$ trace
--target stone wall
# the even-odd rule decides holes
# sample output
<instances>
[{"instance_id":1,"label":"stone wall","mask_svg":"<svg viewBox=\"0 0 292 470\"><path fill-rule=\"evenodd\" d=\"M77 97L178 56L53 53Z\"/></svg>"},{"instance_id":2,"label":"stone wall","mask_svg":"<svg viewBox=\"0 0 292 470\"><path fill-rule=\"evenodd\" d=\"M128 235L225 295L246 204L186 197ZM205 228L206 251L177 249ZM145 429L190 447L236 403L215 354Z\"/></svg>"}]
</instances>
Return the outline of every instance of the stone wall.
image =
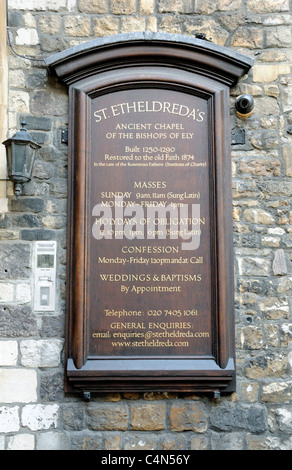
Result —
<instances>
[{"instance_id":1,"label":"stone wall","mask_svg":"<svg viewBox=\"0 0 292 470\"><path fill-rule=\"evenodd\" d=\"M9 137L18 129L24 116L31 134L41 146L32 181L24 187L24 195L16 200L8 183L7 188L8 205L1 205L0 229L0 449L168 449L173 450L220 449L292 449L292 332L291 309L292 275L292 106L291 49L292 5L288 0L117 0L9 0L9 28L14 51L9 50L9 105L8 109ZM96 37L145 30L192 35L203 33L216 44L229 47L255 58L255 65L231 93L230 108L233 128L243 128L246 133L246 144L232 146L234 227L237 372L237 392L217 400L205 396L171 393L118 393L94 395L90 403L63 394L63 360L66 275L67 145L61 142L61 130L68 127L68 91L48 74L41 58ZM58 244L58 283L56 311L48 314L35 313L33 306L32 257L35 240L56 240ZM243 120L236 118L234 107L235 97L244 92L250 93L255 99L255 110L250 118Z\"/></svg>"}]
</instances>

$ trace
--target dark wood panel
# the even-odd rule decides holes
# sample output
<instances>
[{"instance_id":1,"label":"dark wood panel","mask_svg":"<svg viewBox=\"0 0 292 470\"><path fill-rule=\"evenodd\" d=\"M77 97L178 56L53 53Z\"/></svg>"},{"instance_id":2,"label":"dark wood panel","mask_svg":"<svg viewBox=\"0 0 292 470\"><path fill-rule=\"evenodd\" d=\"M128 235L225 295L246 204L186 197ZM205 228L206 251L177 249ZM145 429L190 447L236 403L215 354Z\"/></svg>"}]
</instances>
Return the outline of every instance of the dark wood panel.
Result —
<instances>
[{"instance_id":1,"label":"dark wood panel","mask_svg":"<svg viewBox=\"0 0 292 470\"><path fill-rule=\"evenodd\" d=\"M154 42L128 38L88 45L60 54L49 64L69 86L69 102L68 276L66 354L66 391L164 391L231 392L235 390L234 311L229 102L229 87L252 64L249 60L231 51L195 40L171 41L169 37L152 36Z\"/></svg>"}]
</instances>

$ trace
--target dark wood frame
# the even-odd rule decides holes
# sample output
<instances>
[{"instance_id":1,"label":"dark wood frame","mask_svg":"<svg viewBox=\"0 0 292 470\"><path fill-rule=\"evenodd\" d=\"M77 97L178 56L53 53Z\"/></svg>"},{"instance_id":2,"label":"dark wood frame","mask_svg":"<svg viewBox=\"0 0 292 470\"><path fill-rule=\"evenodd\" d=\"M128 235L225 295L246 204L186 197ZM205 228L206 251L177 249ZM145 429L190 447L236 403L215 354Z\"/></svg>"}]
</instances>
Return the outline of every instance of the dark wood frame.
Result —
<instances>
[{"instance_id":1,"label":"dark wood frame","mask_svg":"<svg viewBox=\"0 0 292 470\"><path fill-rule=\"evenodd\" d=\"M234 301L233 272L233 245L230 143L231 131L230 126L229 89L252 64L251 59L208 42L186 37L145 33L144 34L124 35L91 42L47 59L47 64L69 87L69 167L68 202L68 251L66 361L65 392L116 391L173 391L196 392L231 392L235 390ZM211 176L210 198L213 224L212 255L212 278L214 283L213 316L213 357L198 358L194 357L114 357L88 358L87 347L87 252L88 235L86 217L88 213L86 192L89 182L87 163L90 141L90 125L91 99L99 95L133 87L140 88L162 87L171 90L181 91L202 97L208 101L211 119L209 123Z\"/></svg>"}]
</instances>

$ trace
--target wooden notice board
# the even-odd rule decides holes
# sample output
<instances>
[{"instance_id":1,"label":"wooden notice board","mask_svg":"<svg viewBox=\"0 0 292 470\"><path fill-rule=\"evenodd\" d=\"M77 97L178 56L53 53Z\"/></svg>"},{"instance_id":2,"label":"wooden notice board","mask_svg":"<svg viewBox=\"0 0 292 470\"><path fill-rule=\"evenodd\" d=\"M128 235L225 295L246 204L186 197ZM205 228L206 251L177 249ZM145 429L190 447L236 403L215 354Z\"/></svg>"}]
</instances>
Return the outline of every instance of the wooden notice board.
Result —
<instances>
[{"instance_id":1,"label":"wooden notice board","mask_svg":"<svg viewBox=\"0 0 292 470\"><path fill-rule=\"evenodd\" d=\"M202 40L166 35L145 34L125 35L92 42L57 55L48 60L48 64L69 87L69 183L68 206L68 274L66 358L66 391L168 391L231 392L235 390L234 315L233 296L233 267L230 152L229 89L251 65L250 59Z\"/></svg>"}]
</instances>

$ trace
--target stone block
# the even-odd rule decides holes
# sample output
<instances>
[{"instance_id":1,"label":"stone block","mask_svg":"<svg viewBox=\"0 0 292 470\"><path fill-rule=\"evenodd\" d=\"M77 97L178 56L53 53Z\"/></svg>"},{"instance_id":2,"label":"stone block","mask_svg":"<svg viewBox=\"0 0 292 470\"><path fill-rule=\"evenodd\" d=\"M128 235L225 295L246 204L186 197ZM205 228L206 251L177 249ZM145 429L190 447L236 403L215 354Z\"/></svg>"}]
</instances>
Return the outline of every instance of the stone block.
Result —
<instances>
[{"instance_id":1,"label":"stone block","mask_svg":"<svg viewBox=\"0 0 292 470\"><path fill-rule=\"evenodd\" d=\"M257 350L262 348L264 344L264 341L262 329L258 327L252 326L245 326L247 327L240 328L237 332L237 343L240 347L244 349Z\"/></svg>"},{"instance_id":2,"label":"stone block","mask_svg":"<svg viewBox=\"0 0 292 470\"><path fill-rule=\"evenodd\" d=\"M270 13L279 12L289 11L289 0L266 0L263 2L256 0L248 0L247 5L248 9L252 12L255 13L262 13L266 14Z\"/></svg>"},{"instance_id":3,"label":"stone block","mask_svg":"<svg viewBox=\"0 0 292 470\"><path fill-rule=\"evenodd\" d=\"M101 434L102 433L95 433L94 436L81 433L83 434L77 435L73 435L73 437L71 437L71 450L84 450L88 451L91 450L95 451L103 449L103 438Z\"/></svg>"},{"instance_id":4,"label":"stone block","mask_svg":"<svg viewBox=\"0 0 292 470\"><path fill-rule=\"evenodd\" d=\"M15 432L19 431L20 427L19 416L19 407L17 406L13 407L9 407L3 406L5 407L0 407L0 433L6 433Z\"/></svg>"},{"instance_id":5,"label":"stone block","mask_svg":"<svg viewBox=\"0 0 292 470\"><path fill-rule=\"evenodd\" d=\"M291 145L283 145L282 149L283 151L283 155L285 164L285 168L286 176L291 177L292 177L292 152Z\"/></svg>"},{"instance_id":6,"label":"stone block","mask_svg":"<svg viewBox=\"0 0 292 470\"><path fill-rule=\"evenodd\" d=\"M30 212L37 213L43 211L44 207L44 200L40 198L21 197L23 198L19 198L12 200L11 201L11 210L17 212Z\"/></svg>"},{"instance_id":7,"label":"stone block","mask_svg":"<svg viewBox=\"0 0 292 470\"><path fill-rule=\"evenodd\" d=\"M128 450L132 451L141 450L145 451L146 450L150 450L157 449L157 440L158 440L157 436L153 433L140 433L139 434L133 433L129 433L131 434L126 434L124 438L124 447L123 445L124 450Z\"/></svg>"},{"instance_id":8,"label":"stone block","mask_svg":"<svg viewBox=\"0 0 292 470\"><path fill-rule=\"evenodd\" d=\"M73 16L66 16L64 19L64 32L69 36L79 37L86 36L86 37L90 36L90 18L88 18L84 16L79 15Z\"/></svg>"},{"instance_id":9,"label":"stone block","mask_svg":"<svg viewBox=\"0 0 292 470\"><path fill-rule=\"evenodd\" d=\"M34 46L38 44L39 44L39 40L37 30L33 28L20 28L17 30L17 34L15 39L15 43L18 45L25 45Z\"/></svg>"},{"instance_id":10,"label":"stone block","mask_svg":"<svg viewBox=\"0 0 292 470\"><path fill-rule=\"evenodd\" d=\"M257 224L270 225L275 223L275 221L272 215L268 212L262 209L256 208L249 208L251 209L246 209L243 214L243 219L250 223Z\"/></svg>"},{"instance_id":11,"label":"stone block","mask_svg":"<svg viewBox=\"0 0 292 470\"><path fill-rule=\"evenodd\" d=\"M40 224L38 217L32 214L21 214L19 215L14 215L13 220L15 225L19 227L25 228L29 228L38 227Z\"/></svg>"},{"instance_id":12,"label":"stone block","mask_svg":"<svg viewBox=\"0 0 292 470\"><path fill-rule=\"evenodd\" d=\"M274 275L283 275L287 274L287 267L285 257L284 250L280 249L275 251L274 258L272 267L273 269Z\"/></svg>"},{"instance_id":13,"label":"stone block","mask_svg":"<svg viewBox=\"0 0 292 470\"><path fill-rule=\"evenodd\" d=\"M241 429L242 430L261 433L266 431L268 427L267 424L267 412L264 406L254 404L248 405L244 405L237 403L223 403L223 404L213 408L210 417L211 423L217 430L228 432Z\"/></svg>"},{"instance_id":14,"label":"stone block","mask_svg":"<svg viewBox=\"0 0 292 470\"><path fill-rule=\"evenodd\" d=\"M205 408L201 404L193 403L177 403L172 405L170 409L170 425L172 431L194 431L198 433L202 433L206 432L208 425Z\"/></svg>"},{"instance_id":15,"label":"stone block","mask_svg":"<svg viewBox=\"0 0 292 470\"><path fill-rule=\"evenodd\" d=\"M26 367L57 367L60 363L60 357L63 346L63 341L58 339L50 339L48 340L24 340L20 342L21 364Z\"/></svg>"},{"instance_id":16,"label":"stone block","mask_svg":"<svg viewBox=\"0 0 292 470\"><path fill-rule=\"evenodd\" d=\"M78 8L80 12L88 13L93 14L103 14L108 12L107 1L108 0L78 0Z\"/></svg>"},{"instance_id":17,"label":"stone block","mask_svg":"<svg viewBox=\"0 0 292 470\"><path fill-rule=\"evenodd\" d=\"M115 436L110 435L109 437L105 436L104 445L104 449L107 450L120 450L121 448L121 436Z\"/></svg>"},{"instance_id":18,"label":"stone block","mask_svg":"<svg viewBox=\"0 0 292 470\"><path fill-rule=\"evenodd\" d=\"M172 451L173 450L175 451L184 450L188 447L186 435L182 434L167 433L160 436L159 437L157 446L158 450Z\"/></svg>"},{"instance_id":19,"label":"stone block","mask_svg":"<svg viewBox=\"0 0 292 470\"><path fill-rule=\"evenodd\" d=\"M266 47L291 47L292 38L291 34L291 30L290 26L279 26L275 28L267 28L266 33Z\"/></svg>"},{"instance_id":20,"label":"stone block","mask_svg":"<svg viewBox=\"0 0 292 470\"><path fill-rule=\"evenodd\" d=\"M34 405L27 405L23 407L22 412L21 418L22 426L29 428L32 431L47 430L52 427L57 428L58 423L58 419L59 407L57 404L51 405L44 405L36 404Z\"/></svg>"},{"instance_id":21,"label":"stone block","mask_svg":"<svg viewBox=\"0 0 292 470\"><path fill-rule=\"evenodd\" d=\"M228 11L235 12L233 11L238 10L242 7L243 3L243 0L218 0L217 3L217 9L220 11Z\"/></svg>"},{"instance_id":22,"label":"stone block","mask_svg":"<svg viewBox=\"0 0 292 470\"><path fill-rule=\"evenodd\" d=\"M48 116L62 116L67 114L68 110L68 95L63 92L60 92L60 88L53 91L49 90L35 90L31 97L31 101L30 112L35 115ZM90 33L88 31L87 37Z\"/></svg>"},{"instance_id":23,"label":"stone block","mask_svg":"<svg viewBox=\"0 0 292 470\"><path fill-rule=\"evenodd\" d=\"M240 160L240 164L239 166L240 172L253 175L260 176L279 176L281 172L281 165L279 159L267 158L246 158Z\"/></svg>"},{"instance_id":24,"label":"stone block","mask_svg":"<svg viewBox=\"0 0 292 470\"><path fill-rule=\"evenodd\" d=\"M234 47L243 47L251 49L257 49L263 47L263 31L258 28L252 28L240 27L233 36L231 45Z\"/></svg>"},{"instance_id":25,"label":"stone block","mask_svg":"<svg viewBox=\"0 0 292 470\"><path fill-rule=\"evenodd\" d=\"M271 261L267 258L250 257L240 258L238 256L237 260L239 269L239 274L245 276L261 276L268 277L271 273Z\"/></svg>"},{"instance_id":26,"label":"stone block","mask_svg":"<svg viewBox=\"0 0 292 470\"><path fill-rule=\"evenodd\" d=\"M24 91L14 90L10 90L9 95L9 110L10 112L23 113L28 113L30 108L30 98L29 93L28 93Z\"/></svg>"},{"instance_id":27,"label":"stone block","mask_svg":"<svg viewBox=\"0 0 292 470\"><path fill-rule=\"evenodd\" d=\"M184 14L193 12L192 2L191 0L158 0L158 12L161 13L180 13Z\"/></svg>"},{"instance_id":28,"label":"stone block","mask_svg":"<svg viewBox=\"0 0 292 470\"><path fill-rule=\"evenodd\" d=\"M73 431L81 431L85 426L85 421L84 410L78 407L75 407L71 406L69 407L65 407L63 410L63 415L64 429L68 431L68 430Z\"/></svg>"},{"instance_id":29,"label":"stone block","mask_svg":"<svg viewBox=\"0 0 292 470\"><path fill-rule=\"evenodd\" d=\"M200 451L204 450L208 450L208 439L204 436L195 436L197 437L192 437L190 441L190 450L200 450Z\"/></svg>"},{"instance_id":30,"label":"stone block","mask_svg":"<svg viewBox=\"0 0 292 470\"><path fill-rule=\"evenodd\" d=\"M30 308L26 306L25 307L13 306L0 306L0 336L9 338L20 337L27 337L36 335L38 331L37 322L36 316L32 312Z\"/></svg>"},{"instance_id":31,"label":"stone block","mask_svg":"<svg viewBox=\"0 0 292 470\"><path fill-rule=\"evenodd\" d=\"M24 25L24 21L23 14L20 12L15 11L12 11L8 12L8 26L11 27L19 27Z\"/></svg>"},{"instance_id":32,"label":"stone block","mask_svg":"<svg viewBox=\"0 0 292 470\"><path fill-rule=\"evenodd\" d=\"M16 286L15 295L15 301L20 303L22 304L31 302L31 288L30 284L20 283L19 282Z\"/></svg>"},{"instance_id":33,"label":"stone block","mask_svg":"<svg viewBox=\"0 0 292 470\"><path fill-rule=\"evenodd\" d=\"M125 431L128 427L128 409L125 405L121 404L118 405L114 404L96 404L95 406L91 405L88 409L88 425L89 429L94 430L103 430L114 431L118 430Z\"/></svg>"},{"instance_id":34,"label":"stone block","mask_svg":"<svg viewBox=\"0 0 292 470\"><path fill-rule=\"evenodd\" d=\"M68 450L70 449L69 445L69 441L68 438L65 433L57 432L49 431L51 432L46 432L37 434L36 439L36 450Z\"/></svg>"},{"instance_id":35,"label":"stone block","mask_svg":"<svg viewBox=\"0 0 292 470\"><path fill-rule=\"evenodd\" d=\"M268 354L256 357L250 360L246 367L245 372L247 377L251 379L269 378L276 377L281 377L288 372L287 371L288 359L281 354Z\"/></svg>"},{"instance_id":36,"label":"stone block","mask_svg":"<svg viewBox=\"0 0 292 470\"><path fill-rule=\"evenodd\" d=\"M132 429L136 430L151 431L156 431L165 429L166 410L166 406L162 403L156 404L147 404L143 405L139 404L132 405L130 409L131 413L131 421Z\"/></svg>"},{"instance_id":37,"label":"stone block","mask_svg":"<svg viewBox=\"0 0 292 470\"><path fill-rule=\"evenodd\" d=\"M2 283L4 282L0 283L0 302L2 303L6 303L13 302L14 298L14 285L9 283Z\"/></svg>"},{"instance_id":38,"label":"stone block","mask_svg":"<svg viewBox=\"0 0 292 470\"><path fill-rule=\"evenodd\" d=\"M123 33L127 33L141 31L145 31L146 27L145 18L135 17L130 17L128 18L122 18L121 21L121 32Z\"/></svg>"},{"instance_id":39,"label":"stone block","mask_svg":"<svg viewBox=\"0 0 292 470\"><path fill-rule=\"evenodd\" d=\"M24 119L26 123L26 128L29 130L37 130L50 131L51 129L52 124L52 120L49 118L38 116L38 117L27 115L24 115L20 116L20 121L21 123Z\"/></svg>"},{"instance_id":40,"label":"stone block","mask_svg":"<svg viewBox=\"0 0 292 470\"><path fill-rule=\"evenodd\" d=\"M222 435L222 433L211 432L211 449L216 451L229 450L244 450L245 446L245 441L244 437L241 433L235 432L230 433Z\"/></svg>"},{"instance_id":41,"label":"stone block","mask_svg":"<svg viewBox=\"0 0 292 470\"><path fill-rule=\"evenodd\" d=\"M136 12L136 1L134 0L110 0L110 12L113 14L117 14L128 15L132 14Z\"/></svg>"},{"instance_id":42,"label":"stone block","mask_svg":"<svg viewBox=\"0 0 292 470\"><path fill-rule=\"evenodd\" d=\"M190 19L188 18L185 22L184 26L186 34L192 35L198 33L204 33L207 39L218 45L225 46L226 42L229 37L229 32L222 28L222 27L218 22L212 19L201 19L198 24L198 20Z\"/></svg>"},{"instance_id":43,"label":"stone block","mask_svg":"<svg viewBox=\"0 0 292 470\"><path fill-rule=\"evenodd\" d=\"M280 75L289 75L291 72L291 68L289 64L260 64L258 65L254 65L252 70L253 72L253 81L261 83L267 83L276 81Z\"/></svg>"},{"instance_id":44,"label":"stone block","mask_svg":"<svg viewBox=\"0 0 292 470\"><path fill-rule=\"evenodd\" d=\"M31 230L27 229L23 229L25 230L21 230L21 239L24 240L31 241L44 240L42 241L50 240L54 240L56 237L55 232L51 230L45 229L33 229Z\"/></svg>"},{"instance_id":45,"label":"stone block","mask_svg":"<svg viewBox=\"0 0 292 470\"><path fill-rule=\"evenodd\" d=\"M283 433L287 434L291 434L292 432L292 411L291 407L287 407L285 408L278 408L275 413L276 414L276 418L279 428L279 430Z\"/></svg>"},{"instance_id":46,"label":"stone block","mask_svg":"<svg viewBox=\"0 0 292 470\"><path fill-rule=\"evenodd\" d=\"M19 434L10 437L8 443L7 450L11 450L15 451L22 450L34 450L35 448L35 438L33 435L29 434Z\"/></svg>"},{"instance_id":47,"label":"stone block","mask_svg":"<svg viewBox=\"0 0 292 470\"><path fill-rule=\"evenodd\" d=\"M41 374L40 379L40 397L42 401L51 401L55 402L62 401L64 397L64 376L63 371L53 371L53 372L49 370Z\"/></svg>"},{"instance_id":48,"label":"stone block","mask_svg":"<svg viewBox=\"0 0 292 470\"><path fill-rule=\"evenodd\" d=\"M140 0L140 9L139 13L142 15L149 15L154 14L155 3L154 0Z\"/></svg>"},{"instance_id":49,"label":"stone block","mask_svg":"<svg viewBox=\"0 0 292 470\"><path fill-rule=\"evenodd\" d=\"M0 369L0 381L1 385L0 390L0 402L8 404L17 403L22 403L37 402L37 379L36 372L32 370L26 370L18 368Z\"/></svg>"},{"instance_id":50,"label":"stone block","mask_svg":"<svg viewBox=\"0 0 292 470\"><path fill-rule=\"evenodd\" d=\"M262 401L272 403L291 403L292 393L292 381L282 381L280 382L273 382L263 385L262 390Z\"/></svg>"},{"instance_id":51,"label":"stone block","mask_svg":"<svg viewBox=\"0 0 292 470\"><path fill-rule=\"evenodd\" d=\"M11 0L11 3L9 4L9 8L13 10L13 9L18 10L44 11L59 11L65 9L66 9L67 0L42 0L42 3L38 0L29 0L25 3L21 0Z\"/></svg>"},{"instance_id":52,"label":"stone block","mask_svg":"<svg viewBox=\"0 0 292 470\"><path fill-rule=\"evenodd\" d=\"M61 28L61 19L59 16L55 15L40 15L38 19L38 22L39 28L42 33L55 35L59 33Z\"/></svg>"},{"instance_id":53,"label":"stone block","mask_svg":"<svg viewBox=\"0 0 292 470\"><path fill-rule=\"evenodd\" d=\"M0 258L0 279L6 280L11 279L25 279L30 277L30 248L28 245L19 243L11 244L5 243L1 243Z\"/></svg>"},{"instance_id":54,"label":"stone block","mask_svg":"<svg viewBox=\"0 0 292 470\"><path fill-rule=\"evenodd\" d=\"M115 18L108 16L109 17L94 18L93 21L93 33L95 37L102 37L105 35L111 35L118 34L119 30L119 19Z\"/></svg>"},{"instance_id":55,"label":"stone block","mask_svg":"<svg viewBox=\"0 0 292 470\"><path fill-rule=\"evenodd\" d=\"M279 299L275 297L267 297L269 298L263 299L259 302L259 308L263 313L265 319L272 320L278 320L282 319L289 318L290 312L288 301L284 299Z\"/></svg>"},{"instance_id":56,"label":"stone block","mask_svg":"<svg viewBox=\"0 0 292 470\"><path fill-rule=\"evenodd\" d=\"M17 362L18 356L18 345L17 341L0 341L0 366L15 366Z\"/></svg>"}]
</instances>

